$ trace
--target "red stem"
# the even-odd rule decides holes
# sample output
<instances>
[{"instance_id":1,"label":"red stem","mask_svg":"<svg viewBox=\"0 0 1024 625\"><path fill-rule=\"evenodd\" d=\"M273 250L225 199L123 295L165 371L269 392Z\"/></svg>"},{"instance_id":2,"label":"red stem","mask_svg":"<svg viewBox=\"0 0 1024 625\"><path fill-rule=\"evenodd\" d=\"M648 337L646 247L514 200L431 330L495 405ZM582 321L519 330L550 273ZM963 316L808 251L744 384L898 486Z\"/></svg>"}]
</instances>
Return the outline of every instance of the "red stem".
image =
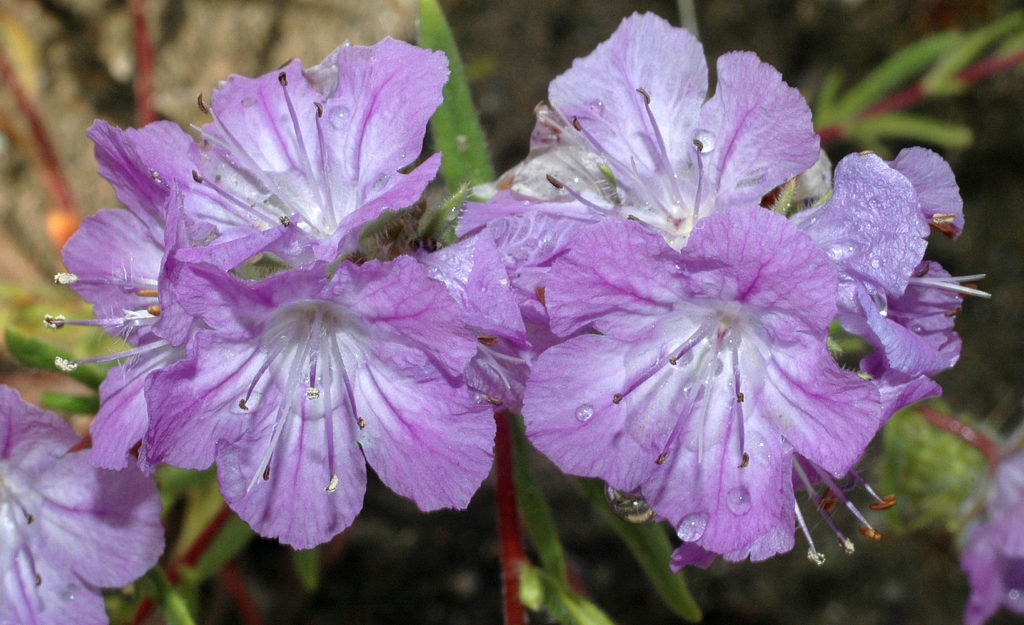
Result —
<instances>
[{"instance_id":1,"label":"red stem","mask_svg":"<svg viewBox=\"0 0 1024 625\"><path fill-rule=\"evenodd\" d=\"M167 570L167 578L170 584L174 584L180 579L182 567L194 565L210 546L226 522L234 514L227 506L222 504L220 511L208 524L192 544L188 551L170 564ZM141 602L132 620L132 625L140 625L155 608L155 604L148 598Z\"/></svg>"},{"instance_id":2,"label":"red stem","mask_svg":"<svg viewBox=\"0 0 1024 625\"><path fill-rule=\"evenodd\" d=\"M966 87L981 80L1016 67L1024 62L1024 52L1006 56L983 59L959 72L956 77L961 84ZM930 94L925 91L923 83L919 82L905 89L895 93L868 108L857 118L860 122L894 111L908 108L926 99ZM847 131L841 123L824 128L819 131L822 145L826 145L844 137Z\"/></svg>"},{"instance_id":3,"label":"red stem","mask_svg":"<svg viewBox=\"0 0 1024 625\"><path fill-rule=\"evenodd\" d=\"M153 84L153 52L149 40L147 22L144 9L145 0L127 0L133 18L135 57L136 64L135 79L133 84L136 109L137 122L141 126L157 120L152 104Z\"/></svg>"},{"instance_id":4,"label":"red stem","mask_svg":"<svg viewBox=\"0 0 1024 625\"><path fill-rule=\"evenodd\" d=\"M220 572L220 578L235 604L242 622L246 625L264 625L264 621L260 612L247 588L243 577L234 563L227 563Z\"/></svg>"},{"instance_id":5,"label":"red stem","mask_svg":"<svg viewBox=\"0 0 1024 625\"><path fill-rule=\"evenodd\" d=\"M520 569L527 561L520 532L520 523L517 509L512 459L511 436L509 421L510 417L507 411L501 411L495 414L496 428L495 455L497 483L495 496L496 500L497 523L501 549L501 557L504 625L525 625L525 612L519 598L519 589Z\"/></svg>"},{"instance_id":6,"label":"red stem","mask_svg":"<svg viewBox=\"0 0 1024 625\"><path fill-rule=\"evenodd\" d=\"M36 105L24 90L2 47L0 47L0 77L14 99L19 111L27 121L43 167L43 184L57 210L77 215L78 210L54 147Z\"/></svg>"},{"instance_id":7,"label":"red stem","mask_svg":"<svg viewBox=\"0 0 1024 625\"><path fill-rule=\"evenodd\" d=\"M980 451L993 468L1000 460L1001 454L998 445L985 435L976 429L956 419L950 415L925 405L916 406L917 413L929 423L935 427L951 433Z\"/></svg>"}]
</instances>

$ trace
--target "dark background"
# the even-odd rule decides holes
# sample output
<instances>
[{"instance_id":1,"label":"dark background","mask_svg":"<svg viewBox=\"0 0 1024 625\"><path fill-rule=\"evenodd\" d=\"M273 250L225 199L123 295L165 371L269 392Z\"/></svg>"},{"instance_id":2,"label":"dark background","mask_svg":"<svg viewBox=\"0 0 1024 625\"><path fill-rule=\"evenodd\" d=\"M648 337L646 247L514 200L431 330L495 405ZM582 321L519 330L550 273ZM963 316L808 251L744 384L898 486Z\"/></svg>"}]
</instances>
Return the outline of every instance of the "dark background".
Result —
<instances>
[{"instance_id":1,"label":"dark background","mask_svg":"<svg viewBox=\"0 0 1024 625\"><path fill-rule=\"evenodd\" d=\"M238 563L268 623L469 624L501 622L492 484L486 482L467 511L425 514L373 481L356 524L326 548L323 589L309 598L289 570L289 553L274 543L257 541ZM956 243L934 237L929 254L955 274L988 273L982 285L994 299L968 301L957 323L965 344L960 364L940 377L950 405L1004 431L1020 420L1024 353L1024 253L1024 158L1024 75L1019 68L980 83L967 93L914 108L970 127L976 135L971 148L944 153L958 176L968 224ZM802 536L793 552L756 565L716 563L707 571L691 571L686 576L709 623L960 624L967 590L951 538L939 528L901 536L890 532L879 545L859 540L856 555L843 556L831 545L828 530L820 522L814 533L830 559L820 568L807 563ZM159 1L146 4L156 58L156 109L161 116L183 124L204 123L194 100L231 72L257 76L295 56L313 65L343 40L369 45L386 35L415 40L415 1ZM788 82L812 98L828 70L842 67L850 84L899 48L927 34L949 28L978 28L1017 6L1014 2L931 0L901 2L844 0L752 1L718 0L697 3L699 26L709 61L732 49L751 49L782 72ZM608 0L454 0L443 2L473 78L472 87L499 172L526 155L533 106L545 98L547 82L610 35L621 19L634 11L653 11L679 24L675 2ZM84 213L117 204L107 184L97 176L85 130L96 116L122 126L133 125L131 22L124 3L99 0L4 2L0 16L15 16L33 43L37 78L29 82ZM571 565L590 594L618 623L652 625L674 622L623 547L564 478L539 457L536 468L553 503ZM57 257L39 225L50 205L24 124L8 95L0 93L4 139L0 144L0 282L38 289L50 280ZM203 623L240 622L222 585L215 581L205 587ZM6 356L0 357L0 376L32 398L57 383L53 378L22 372ZM833 162L860 145L830 145ZM1021 622L1004 614L992 623Z\"/></svg>"}]
</instances>

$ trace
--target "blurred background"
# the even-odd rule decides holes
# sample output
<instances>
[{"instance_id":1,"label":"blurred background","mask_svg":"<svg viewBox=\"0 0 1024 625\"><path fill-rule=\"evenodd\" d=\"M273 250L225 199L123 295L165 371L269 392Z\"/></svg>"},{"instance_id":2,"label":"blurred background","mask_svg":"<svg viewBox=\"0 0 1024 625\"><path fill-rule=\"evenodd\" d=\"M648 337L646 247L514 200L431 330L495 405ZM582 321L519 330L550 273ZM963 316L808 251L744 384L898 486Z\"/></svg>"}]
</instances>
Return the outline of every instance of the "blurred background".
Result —
<instances>
[{"instance_id":1,"label":"blurred background","mask_svg":"<svg viewBox=\"0 0 1024 625\"><path fill-rule=\"evenodd\" d=\"M500 622L498 555L491 483L485 483L468 511L424 514L373 481L357 523L325 548L322 587L312 595L304 594L290 567L288 551L269 541L254 541L236 565L265 623L471 624ZM928 254L955 275L987 273L980 287L992 293L992 300L969 300L956 322L965 344L958 367L940 377L950 407L1005 432L1021 419L1024 376L1024 72L1019 67L980 82L962 94L923 102L912 110L967 126L974 134L969 146L940 150L955 171L965 203L966 229L956 243L934 235ZM959 624L968 591L950 537L940 526L905 534L889 532L880 544L861 541L852 557L826 546L829 561L820 569L807 562L802 537L792 553L757 565L716 563L707 571L688 571L687 579L709 623ZM293 57L314 65L343 41L369 45L386 36L416 41L416 0L145 0L142 5L154 50L154 108L158 117L186 125L206 122L195 101L231 73L253 76L272 70ZM0 3L0 34L8 61L48 133L75 204L83 215L118 204L108 184L98 176L85 131L96 117L123 127L137 125L132 83L135 70L132 16L127 2L107 0L5 0ZM895 51L927 35L951 28L975 30L1019 7L1016 2L933 0L822 0L768 1L717 0L696 3L700 37L710 60L735 48L755 51L812 101L830 70L841 68L847 85L856 82ZM533 107L545 98L547 83L611 34L621 19L635 11L653 11L679 25L678 5L671 0L442 0L464 58L497 171L507 169L527 154ZM41 308L74 305L51 281L59 266L60 208L46 188L46 157L7 83L0 96L0 322L41 334ZM620 624L675 623L618 540L571 485L539 457L535 469L552 501L571 565L590 596ZM64 377L22 370L5 352L0 354L0 381L14 385L30 400L44 390L73 387ZM204 585L202 624L243 622L221 578ZM840 141L827 146L833 162L862 145ZM829 543L829 533L823 523L814 530L819 543ZM868 474L878 450L871 450L863 465ZM991 623L1022 622L1003 613ZM892 141L890 157L903 146Z\"/></svg>"}]
</instances>

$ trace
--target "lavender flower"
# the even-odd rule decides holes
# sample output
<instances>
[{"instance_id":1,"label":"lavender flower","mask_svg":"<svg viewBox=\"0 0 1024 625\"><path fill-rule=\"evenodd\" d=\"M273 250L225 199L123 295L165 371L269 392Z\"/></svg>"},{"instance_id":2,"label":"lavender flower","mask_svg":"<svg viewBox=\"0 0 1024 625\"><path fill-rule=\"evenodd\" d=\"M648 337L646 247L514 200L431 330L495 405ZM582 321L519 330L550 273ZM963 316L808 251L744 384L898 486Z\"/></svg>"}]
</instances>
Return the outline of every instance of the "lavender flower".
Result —
<instances>
[{"instance_id":1,"label":"lavender flower","mask_svg":"<svg viewBox=\"0 0 1024 625\"><path fill-rule=\"evenodd\" d=\"M685 543L732 559L762 559L792 548L795 504L791 480L794 454L801 454L833 476L845 475L882 422L877 392L870 383L838 367L826 350L827 330L836 312L837 276L832 262L808 237L782 217L754 206L711 215L699 221L683 251L675 252L661 238L630 222L613 221L580 230L569 252L553 265L546 295L553 331L564 336L591 327L597 334L581 334L545 351L540 357L529 380L523 412L531 442L569 473L602 478L619 491L639 494L659 516L671 522Z\"/></svg>"},{"instance_id":2,"label":"lavender flower","mask_svg":"<svg viewBox=\"0 0 1024 625\"><path fill-rule=\"evenodd\" d=\"M84 451L69 451L81 441L71 428L55 415L25 404L15 390L0 386L0 608L0 624L25 623L63 625L67 623L98 624L108 623L100 588L128 585L155 564L163 548L163 530L159 520L160 500L154 484L133 468L115 473L90 467Z\"/></svg>"},{"instance_id":3,"label":"lavender flower","mask_svg":"<svg viewBox=\"0 0 1024 625\"><path fill-rule=\"evenodd\" d=\"M990 484L985 490L984 510L965 532L965 545L961 557L961 565L968 575L971 591L965 613L965 625L980 625L1002 608L1024 616L1024 451L1018 449L1002 459L995 468Z\"/></svg>"},{"instance_id":4,"label":"lavender flower","mask_svg":"<svg viewBox=\"0 0 1024 625\"><path fill-rule=\"evenodd\" d=\"M389 38L371 47L341 46L315 67L305 69L295 60L280 70L254 79L232 76L213 92L211 105L199 104L214 120L201 129L202 142L190 148L191 173L175 172L175 179L185 190L186 213L194 217L192 239L215 239L201 252L206 260L228 269L261 251L270 251L292 265L318 260L330 261L353 251L360 228L387 209L401 209L416 202L441 165L438 153L412 171L406 171L420 153L428 119L441 102L441 89L447 78L447 61L443 53L424 50Z\"/></svg>"},{"instance_id":5,"label":"lavender flower","mask_svg":"<svg viewBox=\"0 0 1024 625\"><path fill-rule=\"evenodd\" d=\"M442 284L429 278L425 267L405 255L391 262L344 263L332 270L322 263L278 273L258 282L241 281L211 265L195 264L181 270L177 292L182 306L210 327L194 334L186 359L153 375L147 389L151 424L144 443L147 463L164 462L187 468L204 468L216 461L222 493L229 505L259 533L303 549L327 541L350 524L361 507L368 461L386 485L416 502L423 510L464 506L490 470L494 425L489 405L473 401L460 375L477 348L476 337L463 325L461 312Z\"/></svg>"}]
</instances>

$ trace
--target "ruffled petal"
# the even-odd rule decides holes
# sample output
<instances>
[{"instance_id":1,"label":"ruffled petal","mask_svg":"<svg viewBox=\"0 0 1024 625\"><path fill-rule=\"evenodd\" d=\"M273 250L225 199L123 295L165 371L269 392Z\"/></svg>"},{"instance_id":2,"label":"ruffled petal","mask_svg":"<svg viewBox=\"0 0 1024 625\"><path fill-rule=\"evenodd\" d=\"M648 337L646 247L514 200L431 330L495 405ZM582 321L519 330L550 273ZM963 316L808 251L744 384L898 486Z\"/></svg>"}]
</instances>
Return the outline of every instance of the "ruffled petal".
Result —
<instances>
[{"instance_id":1,"label":"ruffled petal","mask_svg":"<svg viewBox=\"0 0 1024 625\"><path fill-rule=\"evenodd\" d=\"M963 202L951 167L942 157L930 150L920 147L902 149L890 165L905 176L911 182L917 195L920 210L931 226L954 239L958 237L964 226Z\"/></svg>"}]
</instances>

